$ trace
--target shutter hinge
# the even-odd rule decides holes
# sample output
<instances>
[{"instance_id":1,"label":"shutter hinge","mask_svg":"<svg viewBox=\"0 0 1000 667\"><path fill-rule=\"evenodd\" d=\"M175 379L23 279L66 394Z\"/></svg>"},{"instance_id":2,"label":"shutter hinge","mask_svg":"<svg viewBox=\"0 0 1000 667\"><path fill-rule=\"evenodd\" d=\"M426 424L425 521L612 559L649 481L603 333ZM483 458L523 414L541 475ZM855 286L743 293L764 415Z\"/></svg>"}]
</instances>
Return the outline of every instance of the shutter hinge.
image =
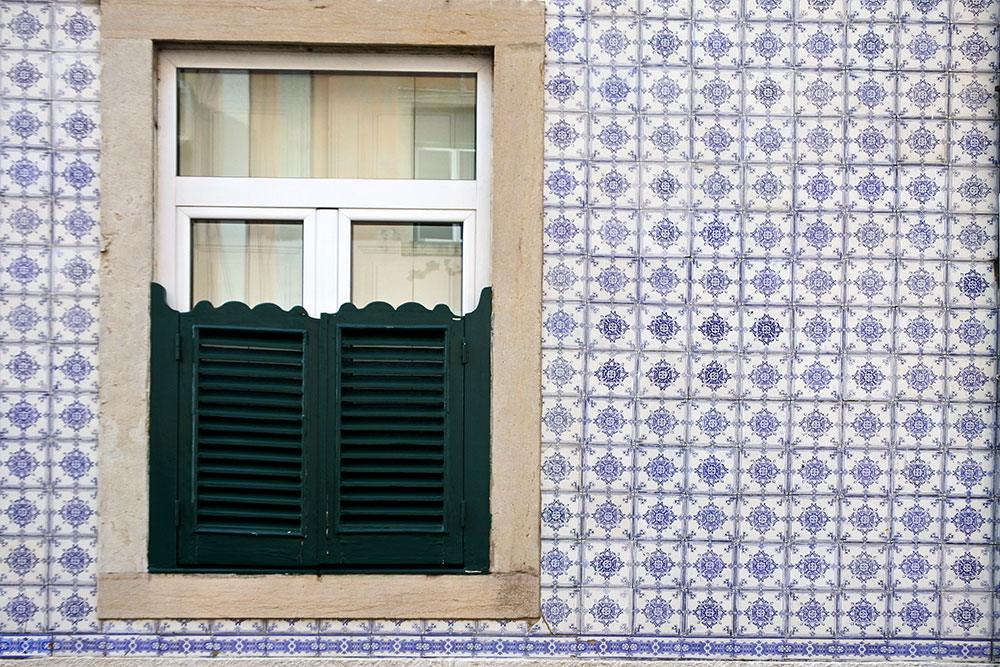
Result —
<instances>
[{"instance_id":1,"label":"shutter hinge","mask_svg":"<svg viewBox=\"0 0 1000 667\"><path fill-rule=\"evenodd\" d=\"M181 359L182 343L182 339L181 334L177 333L175 339L175 360L179 361Z\"/></svg>"},{"instance_id":2,"label":"shutter hinge","mask_svg":"<svg viewBox=\"0 0 1000 667\"><path fill-rule=\"evenodd\" d=\"M464 528L466 523L466 501L462 500L460 505L461 517L461 527Z\"/></svg>"},{"instance_id":3,"label":"shutter hinge","mask_svg":"<svg viewBox=\"0 0 1000 667\"><path fill-rule=\"evenodd\" d=\"M468 344L467 340L464 336L462 340L461 357L461 363L465 365L468 361Z\"/></svg>"},{"instance_id":4,"label":"shutter hinge","mask_svg":"<svg viewBox=\"0 0 1000 667\"><path fill-rule=\"evenodd\" d=\"M175 516L175 526L180 526L181 522L181 500L175 500L174 512Z\"/></svg>"}]
</instances>

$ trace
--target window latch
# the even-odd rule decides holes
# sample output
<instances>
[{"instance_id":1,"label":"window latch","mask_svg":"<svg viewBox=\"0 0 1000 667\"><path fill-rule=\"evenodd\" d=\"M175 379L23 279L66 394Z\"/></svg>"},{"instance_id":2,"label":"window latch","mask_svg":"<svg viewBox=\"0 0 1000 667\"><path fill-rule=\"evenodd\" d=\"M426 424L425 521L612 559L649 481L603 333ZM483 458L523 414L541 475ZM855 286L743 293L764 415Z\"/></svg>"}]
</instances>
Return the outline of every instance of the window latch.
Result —
<instances>
[{"instance_id":1,"label":"window latch","mask_svg":"<svg viewBox=\"0 0 1000 667\"><path fill-rule=\"evenodd\" d=\"M464 336L462 340L461 355L461 364L467 364L468 360L468 345L467 340Z\"/></svg>"}]
</instances>

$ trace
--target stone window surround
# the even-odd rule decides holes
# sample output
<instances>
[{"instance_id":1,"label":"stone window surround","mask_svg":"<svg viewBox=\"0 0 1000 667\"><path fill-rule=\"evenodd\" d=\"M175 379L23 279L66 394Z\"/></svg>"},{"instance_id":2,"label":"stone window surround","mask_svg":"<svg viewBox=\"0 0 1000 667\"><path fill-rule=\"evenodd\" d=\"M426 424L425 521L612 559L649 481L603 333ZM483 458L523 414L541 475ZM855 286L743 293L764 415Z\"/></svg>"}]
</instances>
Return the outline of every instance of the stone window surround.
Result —
<instances>
[{"instance_id":1,"label":"stone window surround","mask_svg":"<svg viewBox=\"0 0 1000 667\"><path fill-rule=\"evenodd\" d=\"M327 0L271 0L264 6L229 0L103 0L102 9L101 295L98 596L99 618L381 618L498 619L536 618L539 613L539 513L542 152L542 80L544 5L536 0ZM494 291L491 475L491 573L484 575L312 575L150 574L147 570L148 512L148 473L149 287L153 274L155 171L156 52L172 43L195 49L224 46L473 49L493 54L492 282Z\"/></svg>"}]
</instances>

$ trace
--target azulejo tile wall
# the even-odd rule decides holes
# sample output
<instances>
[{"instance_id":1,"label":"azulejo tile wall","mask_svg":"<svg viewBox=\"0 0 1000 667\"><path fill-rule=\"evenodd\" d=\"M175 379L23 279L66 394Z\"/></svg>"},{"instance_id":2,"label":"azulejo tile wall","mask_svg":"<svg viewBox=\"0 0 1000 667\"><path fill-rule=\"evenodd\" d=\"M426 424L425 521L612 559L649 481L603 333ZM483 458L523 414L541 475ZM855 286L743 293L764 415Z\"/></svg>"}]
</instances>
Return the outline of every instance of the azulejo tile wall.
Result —
<instances>
[{"instance_id":1,"label":"azulejo tile wall","mask_svg":"<svg viewBox=\"0 0 1000 667\"><path fill-rule=\"evenodd\" d=\"M994 632L992 589L996 307L997 123L998 3L971 0L741 0L564 0L549 3L547 87L543 454L544 612L555 630L569 633L738 639L730 650L772 655L836 637L847 653L906 655L924 640L938 641L936 651L979 653Z\"/></svg>"},{"instance_id":2,"label":"azulejo tile wall","mask_svg":"<svg viewBox=\"0 0 1000 667\"><path fill-rule=\"evenodd\" d=\"M97 405L98 193L98 6L94 4L5 2L0 2L0 412L0 631L47 639L48 634L95 630L94 587ZM18 651L5 642L0 654Z\"/></svg>"},{"instance_id":3,"label":"azulejo tile wall","mask_svg":"<svg viewBox=\"0 0 1000 667\"><path fill-rule=\"evenodd\" d=\"M997 633L995 491L997 181L998 177L998 0L548 0L543 337L543 622L528 623L228 621L98 622L94 607L98 218L98 4L89 0L2 0L0 12L0 655L443 655L671 657L925 657L987 659Z\"/></svg>"}]
</instances>

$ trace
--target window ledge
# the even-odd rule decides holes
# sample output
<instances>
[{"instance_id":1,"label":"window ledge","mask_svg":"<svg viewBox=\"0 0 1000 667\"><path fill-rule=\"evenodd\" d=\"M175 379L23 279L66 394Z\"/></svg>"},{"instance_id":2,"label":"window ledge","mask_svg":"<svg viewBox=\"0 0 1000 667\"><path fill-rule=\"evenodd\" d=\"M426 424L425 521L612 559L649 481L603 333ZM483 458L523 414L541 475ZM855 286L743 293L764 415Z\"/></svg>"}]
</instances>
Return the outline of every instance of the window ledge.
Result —
<instances>
[{"instance_id":1,"label":"window ledge","mask_svg":"<svg viewBox=\"0 0 1000 667\"><path fill-rule=\"evenodd\" d=\"M98 617L103 618L382 618L396 619L419 618L459 619L487 618L499 620L532 619L539 617L539 576L525 573L469 575L307 575L150 574L136 572L99 575Z\"/></svg>"}]
</instances>

